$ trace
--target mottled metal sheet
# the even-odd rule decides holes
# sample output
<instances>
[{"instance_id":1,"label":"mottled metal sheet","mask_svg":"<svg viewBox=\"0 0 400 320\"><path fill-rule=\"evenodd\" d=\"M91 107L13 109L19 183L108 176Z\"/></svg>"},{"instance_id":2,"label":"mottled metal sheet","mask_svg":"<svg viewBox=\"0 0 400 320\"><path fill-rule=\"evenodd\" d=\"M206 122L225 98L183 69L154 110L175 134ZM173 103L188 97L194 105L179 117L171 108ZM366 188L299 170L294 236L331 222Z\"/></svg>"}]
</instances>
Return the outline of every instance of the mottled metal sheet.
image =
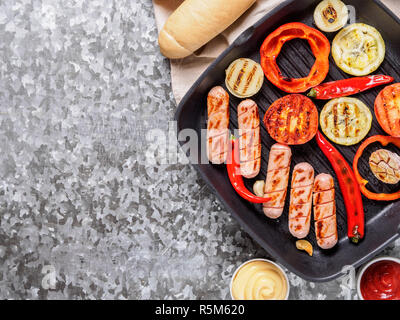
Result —
<instances>
[{"instance_id":1,"label":"mottled metal sheet","mask_svg":"<svg viewBox=\"0 0 400 320\"><path fill-rule=\"evenodd\" d=\"M222 207L192 167L184 164L145 165L138 160L153 144L144 138L149 129L159 128L166 133L175 110L170 84L169 63L158 51L157 34L151 1L104 0L76 1L5 0L0 2L0 274L0 298L17 299L149 299L216 299L229 297L229 280L235 268L249 258L269 256L239 226ZM339 280L321 284L309 283L289 272L292 299L345 299L348 291L342 288ZM400 242L389 248L385 253L399 257Z\"/></svg>"}]
</instances>

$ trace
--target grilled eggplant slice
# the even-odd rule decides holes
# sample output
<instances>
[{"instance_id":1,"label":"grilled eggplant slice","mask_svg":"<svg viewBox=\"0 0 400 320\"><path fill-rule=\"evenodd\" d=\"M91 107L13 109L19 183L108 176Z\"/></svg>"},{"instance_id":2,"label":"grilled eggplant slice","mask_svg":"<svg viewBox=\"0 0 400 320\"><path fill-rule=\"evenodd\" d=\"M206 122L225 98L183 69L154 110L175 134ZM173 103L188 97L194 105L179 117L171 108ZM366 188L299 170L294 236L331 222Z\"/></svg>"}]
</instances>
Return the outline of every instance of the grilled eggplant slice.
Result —
<instances>
[{"instance_id":1,"label":"grilled eggplant slice","mask_svg":"<svg viewBox=\"0 0 400 320\"><path fill-rule=\"evenodd\" d=\"M226 72L226 77L225 82L226 86L230 93L237 97L242 98L246 98L255 95L260 90L264 80L264 74L262 69L260 65L254 61L250 59L246 58L239 58L231 63Z\"/></svg>"},{"instance_id":2,"label":"grilled eggplant slice","mask_svg":"<svg viewBox=\"0 0 400 320\"><path fill-rule=\"evenodd\" d=\"M356 144L362 140L368 133L371 127L372 121L372 115L368 107L359 99L347 97L332 99L325 105L320 114L320 126L326 136L335 143L348 146Z\"/></svg>"},{"instance_id":3,"label":"grilled eggplant slice","mask_svg":"<svg viewBox=\"0 0 400 320\"><path fill-rule=\"evenodd\" d=\"M374 27L361 23L355 23L341 30L335 37L332 43L332 55L338 67L347 73L356 76L362 76L370 74L378 68L384 60L385 54L385 44L381 35Z\"/></svg>"},{"instance_id":4,"label":"grilled eggplant slice","mask_svg":"<svg viewBox=\"0 0 400 320\"><path fill-rule=\"evenodd\" d=\"M384 149L379 149L371 154L369 159L369 163L371 170L377 179L385 183L390 184L397 184L400 180L400 156L388 150Z\"/></svg>"},{"instance_id":5,"label":"grilled eggplant slice","mask_svg":"<svg viewBox=\"0 0 400 320\"><path fill-rule=\"evenodd\" d=\"M344 27L348 20L349 15L348 10L346 6L342 1L338 0L324 0L317 6L314 12L314 21L317 27L321 30L325 32L334 32Z\"/></svg>"}]
</instances>

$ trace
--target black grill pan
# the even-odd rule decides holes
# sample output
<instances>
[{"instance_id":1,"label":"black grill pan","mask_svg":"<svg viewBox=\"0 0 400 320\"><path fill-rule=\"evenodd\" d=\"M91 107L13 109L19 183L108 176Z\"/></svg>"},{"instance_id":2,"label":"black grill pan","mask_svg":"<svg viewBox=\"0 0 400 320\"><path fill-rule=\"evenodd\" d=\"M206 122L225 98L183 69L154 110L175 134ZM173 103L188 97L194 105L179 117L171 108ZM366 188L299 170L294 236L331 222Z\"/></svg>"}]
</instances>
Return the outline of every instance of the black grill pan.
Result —
<instances>
[{"instance_id":1,"label":"black grill pan","mask_svg":"<svg viewBox=\"0 0 400 320\"><path fill-rule=\"evenodd\" d=\"M312 222L310 233L306 239L312 243L315 251L312 257L296 249L295 240L288 231L288 197L283 215L277 220L271 220L264 216L261 206L249 203L236 194L231 185L224 165L200 164L193 164L201 175L225 206L248 234L252 237L271 255L290 270L306 280L319 282L331 280L341 275L345 266L358 266L376 255L400 235L400 202L378 202L369 200L363 197L366 222L366 235L363 241L357 245L350 243L346 234L346 213L341 192L335 178L339 243L333 249L323 250L318 248ZM313 10L320 1L306 0L296 1L292 0L284 2L241 35L232 45L217 58L195 83L179 105L175 117L178 131L189 128L197 131L200 138L202 129L206 129L207 110L206 99L208 92L213 86L220 85L224 87L225 70L232 61L240 57L247 57L259 62L259 48L268 34L284 23L293 22L302 22L313 27ZM356 21L372 25L380 31L386 43L386 59L375 74L381 73L393 76L396 82L400 82L400 20L379 1L367 0L349 0L344 3L355 7ZM308 42L301 40L293 40L285 44L278 60L279 67L287 76L300 77L307 75L314 61ZM291 167L300 162L306 161L313 165L316 173L329 173L335 177L335 173L314 140L304 145L292 147L293 156ZM272 102L287 94L274 86L265 79L262 90L252 98L258 103L261 119ZM392 192L399 189L400 185L390 186L383 185L375 179L369 169L368 162L369 154L380 147L377 143L368 147L359 164L360 172L371 182L370 187L373 191ZM259 176L245 182L250 190L255 180L265 179L269 150L273 142L262 123L261 128L262 150L262 162ZM241 100L230 94L230 130L237 129L237 106ZM363 101L373 110L375 97L383 87L379 87L355 96ZM325 82L351 77L338 69L330 56L330 70ZM336 146L350 164L359 145L349 147ZM371 130L368 135L385 134L374 118ZM326 102L316 101L319 112ZM334 34L326 34L329 40L333 40ZM197 161L200 163L200 147Z\"/></svg>"}]
</instances>

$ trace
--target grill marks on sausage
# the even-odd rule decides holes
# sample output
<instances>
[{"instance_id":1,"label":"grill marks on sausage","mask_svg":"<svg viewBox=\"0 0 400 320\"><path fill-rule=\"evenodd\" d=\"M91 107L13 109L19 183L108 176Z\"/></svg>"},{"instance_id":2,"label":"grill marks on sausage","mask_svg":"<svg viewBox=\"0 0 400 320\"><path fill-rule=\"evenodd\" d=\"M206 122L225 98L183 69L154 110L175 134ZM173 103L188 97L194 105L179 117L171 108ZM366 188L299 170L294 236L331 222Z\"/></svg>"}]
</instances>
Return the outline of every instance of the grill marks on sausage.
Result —
<instances>
[{"instance_id":1,"label":"grill marks on sausage","mask_svg":"<svg viewBox=\"0 0 400 320\"><path fill-rule=\"evenodd\" d=\"M291 193L289 211L289 230L293 236L300 239L305 237L308 235L310 228L311 213L312 205L312 194L314 182L314 168L309 164L305 162L296 165L293 171L291 186Z\"/></svg>"},{"instance_id":2,"label":"grill marks on sausage","mask_svg":"<svg viewBox=\"0 0 400 320\"><path fill-rule=\"evenodd\" d=\"M314 185L314 192L313 197L314 209L315 231L318 245L324 249L332 248L337 242L338 235L337 234L336 209L335 196L334 184L332 176L325 174L320 174L315 178Z\"/></svg>"},{"instance_id":3,"label":"grill marks on sausage","mask_svg":"<svg viewBox=\"0 0 400 320\"><path fill-rule=\"evenodd\" d=\"M208 115L207 126L207 154L210 161L215 164L220 164L225 162L227 155L229 139L229 94L221 87L218 86L211 89L207 98L207 111Z\"/></svg>"},{"instance_id":4,"label":"grill marks on sausage","mask_svg":"<svg viewBox=\"0 0 400 320\"><path fill-rule=\"evenodd\" d=\"M239 142L240 154L240 166L242 175L247 178L253 178L259 173L261 165L261 150L260 127L260 122L258 108L257 104L252 100L248 99L241 102L238 107Z\"/></svg>"},{"instance_id":5,"label":"grill marks on sausage","mask_svg":"<svg viewBox=\"0 0 400 320\"><path fill-rule=\"evenodd\" d=\"M281 215L283 211L287 190L289 176L291 156L291 150L288 146L279 144L274 144L271 148L269 156L268 167L264 193L264 197L274 197L271 200L263 204L263 210L266 216L275 219Z\"/></svg>"}]
</instances>

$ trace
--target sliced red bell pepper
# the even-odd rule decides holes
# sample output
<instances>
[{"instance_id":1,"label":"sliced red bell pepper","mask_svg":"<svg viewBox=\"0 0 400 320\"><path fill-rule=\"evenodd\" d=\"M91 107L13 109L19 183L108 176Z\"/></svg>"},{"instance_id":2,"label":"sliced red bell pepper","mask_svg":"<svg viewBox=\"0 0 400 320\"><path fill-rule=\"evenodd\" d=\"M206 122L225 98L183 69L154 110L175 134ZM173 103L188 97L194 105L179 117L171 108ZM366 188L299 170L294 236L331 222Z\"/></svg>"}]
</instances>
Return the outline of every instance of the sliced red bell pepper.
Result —
<instances>
[{"instance_id":1,"label":"sliced red bell pepper","mask_svg":"<svg viewBox=\"0 0 400 320\"><path fill-rule=\"evenodd\" d=\"M318 85L324 80L329 70L329 63L330 45L329 41L321 32L302 23L295 22L285 24L274 31L266 38L261 47L260 51L261 61L261 65L265 75L274 85L286 92L291 93L300 93ZM289 78L283 76L276 61L284 44L288 41L296 38L303 39L308 41L315 59L315 63L312 67L308 76L303 78Z\"/></svg>"},{"instance_id":2,"label":"sliced red bell pepper","mask_svg":"<svg viewBox=\"0 0 400 320\"><path fill-rule=\"evenodd\" d=\"M390 194L382 193L375 193L367 189L366 186L368 183L368 181L364 179L361 175L358 170L358 162L364 151L369 145L373 143L378 142L383 146L385 146L391 143L400 148L400 138L389 136L377 135L368 138L362 143L357 151L353 161L353 169L358 183L360 187L361 192L369 199L373 200L386 201L390 201L400 199L400 191L395 192Z\"/></svg>"}]
</instances>

